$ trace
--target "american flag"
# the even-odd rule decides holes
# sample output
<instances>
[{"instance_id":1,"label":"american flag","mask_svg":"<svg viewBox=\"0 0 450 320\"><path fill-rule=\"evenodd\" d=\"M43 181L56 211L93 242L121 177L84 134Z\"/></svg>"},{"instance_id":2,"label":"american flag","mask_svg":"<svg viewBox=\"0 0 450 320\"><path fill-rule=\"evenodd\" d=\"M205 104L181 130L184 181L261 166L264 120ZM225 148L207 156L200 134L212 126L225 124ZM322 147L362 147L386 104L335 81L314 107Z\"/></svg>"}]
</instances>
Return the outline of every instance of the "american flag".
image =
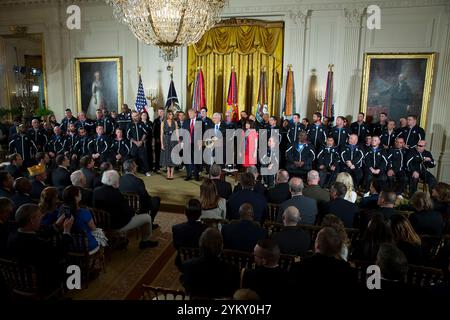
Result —
<instances>
[{"instance_id":1,"label":"american flag","mask_svg":"<svg viewBox=\"0 0 450 320\"><path fill-rule=\"evenodd\" d=\"M141 76L139 76L139 83L137 96L135 105L136 109L139 113L145 111L145 109L147 106L147 102L144 91L142 80Z\"/></svg>"}]
</instances>

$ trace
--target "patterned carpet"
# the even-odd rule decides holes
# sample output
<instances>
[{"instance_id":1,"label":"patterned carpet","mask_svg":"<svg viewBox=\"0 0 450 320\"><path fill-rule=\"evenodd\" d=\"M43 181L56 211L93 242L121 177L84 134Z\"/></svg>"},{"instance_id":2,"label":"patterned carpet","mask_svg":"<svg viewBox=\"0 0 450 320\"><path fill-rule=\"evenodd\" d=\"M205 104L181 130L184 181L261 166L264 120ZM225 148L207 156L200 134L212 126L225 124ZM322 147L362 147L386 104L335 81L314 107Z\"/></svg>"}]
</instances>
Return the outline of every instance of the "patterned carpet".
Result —
<instances>
[{"instance_id":1,"label":"patterned carpet","mask_svg":"<svg viewBox=\"0 0 450 320\"><path fill-rule=\"evenodd\" d=\"M184 215L162 212L156 217L156 223L160 225L160 228L156 230L152 236L152 240L160 241L158 247L149 249L141 250L138 247L138 240L135 233L130 233L129 236L130 243L126 251L114 251L106 262L106 271L102 273L95 279L90 281L88 288L71 292L67 296L75 300L108 300L139 299L141 295L141 285L145 283L164 287L177 289L180 288L179 278L180 274L174 264L175 254L175 250L172 245L172 238L171 229L172 225L185 221Z\"/></svg>"}]
</instances>

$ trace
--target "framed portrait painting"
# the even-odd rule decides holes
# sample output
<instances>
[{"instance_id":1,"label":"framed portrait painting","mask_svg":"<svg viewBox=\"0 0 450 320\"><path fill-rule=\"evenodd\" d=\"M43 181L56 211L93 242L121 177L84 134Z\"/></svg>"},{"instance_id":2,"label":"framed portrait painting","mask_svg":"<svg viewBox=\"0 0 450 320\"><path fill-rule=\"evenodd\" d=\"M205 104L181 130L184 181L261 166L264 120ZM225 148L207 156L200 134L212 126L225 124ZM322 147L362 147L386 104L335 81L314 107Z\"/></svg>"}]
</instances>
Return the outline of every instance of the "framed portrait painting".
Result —
<instances>
[{"instance_id":1,"label":"framed portrait painting","mask_svg":"<svg viewBox=\"0 0 450 320\"><path fill-rule=\"evenodd\" d=\"M109 111L118 111L123 102L122 89L122 57L99 57L95 58L75 58L75 75L77 108L78 112L84 111L89 119L95 119L95 114L97 109L105 109Z\"/></svg>"},{"instance_id":2,"label":"framed portrait painting","mask_svg":"<svg viewBox=\"0 0 450 320\"><path fill-rule=\"evenodd\" d=\"M425 128L426 124L426 120L431 92L434 65L435 57L435 53L419 53L415 54L405 53L366 53L364 57L364 64L362 85L361 92L361 103L360 108L362 112L366 113L368 123L374 121L378 121L379 113L384 112L387 114L389 119L395 120L398 126L400 117L405 117L410 114L416 115L421 127Z\"/></svg>"}]
</instances>

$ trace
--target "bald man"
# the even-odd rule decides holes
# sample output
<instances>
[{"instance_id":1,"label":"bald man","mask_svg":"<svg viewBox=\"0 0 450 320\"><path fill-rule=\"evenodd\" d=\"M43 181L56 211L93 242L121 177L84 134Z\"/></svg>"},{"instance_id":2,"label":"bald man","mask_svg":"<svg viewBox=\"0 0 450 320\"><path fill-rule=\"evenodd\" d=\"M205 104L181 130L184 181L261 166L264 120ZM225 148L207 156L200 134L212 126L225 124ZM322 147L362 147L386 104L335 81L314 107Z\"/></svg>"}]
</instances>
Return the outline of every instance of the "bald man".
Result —
<instances>
[{"instance_id":1,"label":"bald man","mask_svg":"<svg viewBox=\"0 0 450 320\"><path fill-rule=\"evenodd\" d=\"M268 202L270 203L279 204L289 199L290 199L291 195L289 189L289 173L285 170L284 169L280 169L277 174L276 177L276 183L275 187L268 190Z\"/></svg>"},{"instance_id":2,"label":"bald man","mask_svg":"<svg viewBox=\"0 0 450 320\"><path fill-rule=\"evenodd\" d=\"M406 166L407 166L407 169L411 175L410 182L410 195L412 196L417 190L417 185L420 178L429 186L429 193L437 183L436 178L427 170L436 166L436 165L432 155L430 151L426 150L426 141L423 140L419 140L415 148L410 150Z\"/></svg>"}]
</instances>

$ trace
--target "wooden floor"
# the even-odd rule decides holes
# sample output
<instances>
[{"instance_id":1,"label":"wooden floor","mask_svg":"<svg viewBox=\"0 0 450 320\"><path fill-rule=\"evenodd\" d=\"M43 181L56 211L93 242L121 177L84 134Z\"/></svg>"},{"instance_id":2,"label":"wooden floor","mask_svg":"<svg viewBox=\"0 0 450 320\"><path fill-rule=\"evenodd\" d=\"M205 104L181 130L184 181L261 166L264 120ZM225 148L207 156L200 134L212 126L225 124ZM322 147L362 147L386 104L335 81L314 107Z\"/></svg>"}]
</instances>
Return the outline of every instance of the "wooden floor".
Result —
<instances>
[{"instance_id":1,"label":"wooden floor","mask_svg":"<svg viewBox=\"0 0 450 320\"><path fill-rule=\"evenodd\" d=\"M175 254L175 250L172 244L171 226L186 220L184 215L164 212L160 212L156 218L156 223L160 225L159 229L155 230L152 236L152 240L160 241L158 247L142 250L138 248L138 241L136 233L130 233L128 237L130 242L127 250L119 251L114 251L106 262L106 271L102 273L95 279L89 282L88 288L79 290L75 290L68 293L67 297L76 300L108 300L139 299L141 296L141 284L150 284L169 288L180 289L181 287L179 280L180 273L174 264Z\"/></svg>"}]
</instances>

